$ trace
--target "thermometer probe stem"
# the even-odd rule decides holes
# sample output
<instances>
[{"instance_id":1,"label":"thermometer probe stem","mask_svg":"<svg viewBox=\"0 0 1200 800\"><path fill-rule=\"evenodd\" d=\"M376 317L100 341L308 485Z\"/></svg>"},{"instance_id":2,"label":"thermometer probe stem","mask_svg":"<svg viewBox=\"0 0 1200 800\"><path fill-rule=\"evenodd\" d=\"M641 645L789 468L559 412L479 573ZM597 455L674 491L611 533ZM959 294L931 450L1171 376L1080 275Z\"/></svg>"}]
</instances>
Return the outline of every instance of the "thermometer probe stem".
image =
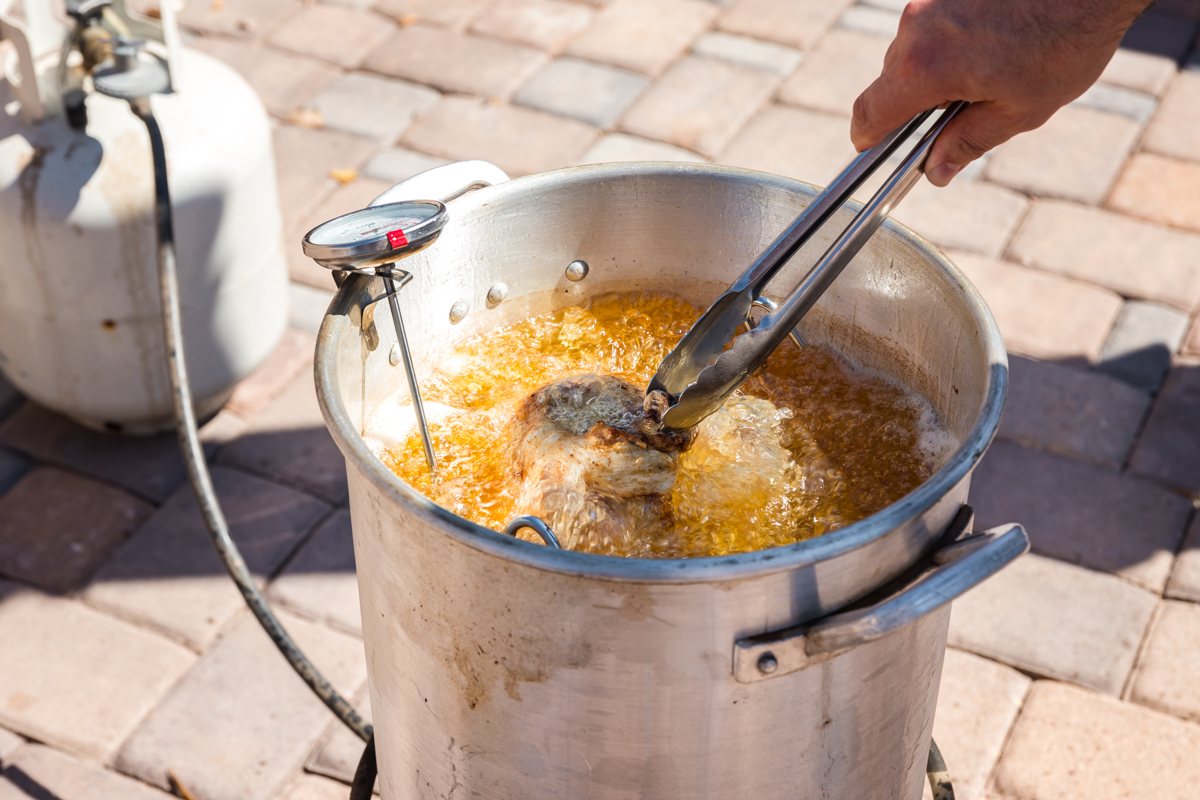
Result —
<instances>
[{"instance_id":1,"label":"thermometer probe stem","mask_svg":"<svg viewBox=\"0 0 1200 800\"><path fill-rule=\"evenodd\" d=\"M393 276L394 263L378 266L376 272L383 278L388 297L388 302L397 336L397 341L405 368L409 391L421 436L425 459L432 475L436 475L437 471L436 459L424 411L418 383L408 344L397 296L397 289Z\"/></svg>"}]
</instances>

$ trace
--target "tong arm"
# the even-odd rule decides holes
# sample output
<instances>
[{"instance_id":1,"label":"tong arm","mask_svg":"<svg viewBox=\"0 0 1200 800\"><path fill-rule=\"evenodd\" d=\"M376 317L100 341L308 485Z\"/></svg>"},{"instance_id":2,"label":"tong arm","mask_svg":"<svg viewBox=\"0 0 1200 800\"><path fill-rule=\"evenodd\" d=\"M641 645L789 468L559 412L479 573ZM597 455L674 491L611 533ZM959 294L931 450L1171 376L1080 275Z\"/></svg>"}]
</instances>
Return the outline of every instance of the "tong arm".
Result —
<instances>
[{"instance_id":1,"label":"tong arm","mask_svg":"<svg viewBox=\"0 0 1200 800\"><path fill-rule=\"evenodd\" d=\"M822 257L780 304L778 309L764 317L755 329L736 338L732 347L720 354L712 364L703 368L694 382L683 390L678 400L662 417L667 428L680 429L692 427L714 411L762 364L816 302L921 176L924 163L937 137L949 122L969 104L961 100L950 105L904 161L826 251Z\"/></svg>"},{"instance_id":2,"label":"tong arm","mask_svg":"<svg viewBox=\"0 0 1200 800\"><path fill-rule=\"evenodd\" d=\"M917 115L909 123L894 131L874 147L861 153L804 210L694 324L662 363L646 391L662 391L674 398L695 381L701 370L720 354L750 313L752 303L760 297L766 286L781 268L878 168L934 113L930 110Z\"/></svg>"}]
</instances>

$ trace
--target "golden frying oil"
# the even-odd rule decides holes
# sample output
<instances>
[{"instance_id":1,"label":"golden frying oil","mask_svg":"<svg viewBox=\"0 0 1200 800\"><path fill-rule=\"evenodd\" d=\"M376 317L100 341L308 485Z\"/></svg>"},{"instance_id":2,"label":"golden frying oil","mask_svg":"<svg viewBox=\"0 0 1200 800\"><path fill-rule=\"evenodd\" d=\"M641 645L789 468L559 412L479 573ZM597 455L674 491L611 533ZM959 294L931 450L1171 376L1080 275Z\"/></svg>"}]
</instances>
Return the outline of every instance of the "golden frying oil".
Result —
<instances>
[{"instance_id":1,"label":"golden frying oil","mask_svg":"<svg viewBox=\"0 0 1200 800\"><path fill-rule=\"evenodd\" d=\"M596 552L633 557L688 557L736 553L792 543L831 531L879 511L920 485L956 446L924 399L891 380L853 367L833 351L814 344L800 350L788 340L773 353L765 371L748 381L723 409L700 424L694 445L679 457L677 481L667 496L671 509L669 521ZM422 390L440 471L432 479L426 467L419 437L410 422L401 434L388 437L389 419L411 418L411 409L391 407L377 413L366 433L378 456L402 479L452 512L499 531L515 516L520 489L507 429L517 402L560 376L587 373L612 374L643 387L700 311L680 298L666 294L603 295L584 305L537 317L465 341L440 360L437 373L424 378ZM403 391L392 404L406 401ZM521 535L538 542L529 530Z\"/></svg>"}]
</instances>

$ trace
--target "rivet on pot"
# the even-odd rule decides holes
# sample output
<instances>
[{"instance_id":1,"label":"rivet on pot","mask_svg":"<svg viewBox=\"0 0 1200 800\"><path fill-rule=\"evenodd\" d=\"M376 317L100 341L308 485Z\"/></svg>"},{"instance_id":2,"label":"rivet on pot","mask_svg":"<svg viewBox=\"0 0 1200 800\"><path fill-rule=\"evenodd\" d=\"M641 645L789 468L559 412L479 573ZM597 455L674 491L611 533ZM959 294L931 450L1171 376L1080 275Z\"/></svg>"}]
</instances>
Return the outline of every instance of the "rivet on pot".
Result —
<instances>
[{"instance_id":1,"label":"rivet on pot","mask_svg":"<svg viewBox=\"0 0 1200 800\"><path fill-rule=\"evenodd\" d=\"M507 285L503 283L497 283L490 288L487 294L487 303L489 307L494 307L500 304L506 299L509 289Z\"/></svg>"},{"instance_id":2,"label":"rivet on pot","mask_svg":"<svg viewBox=\"0 0 1200 800\"><path fill-rule=\"evenodd\" d=\"M400 348L398 343L393 343L389 352L389 362L392 366L396 366L401 361L401 355Z\"/></svg>"},{"instance_id":3,"label":"rivet on pot","mask_svg":"<svg viewBox=\"0 0 1200 800\"><path fill-rule=\"evenodd\" d=\"M774 673L778 668L778 661L772 652L766 652L757 660L757 668L762 674L767 675Z\"/></svg>"},{"instance_id":4,"label":"rivet on pot","mask_svg":"<svg viewBox=\"0 0 1200 800\"><path fill-rule=\"evenodd\" d=\"M464 299L460 299L453 304L449 313L449 318L452 324L456 324L464 319L467 315L469 311L469 305L468 301Z\"/></svg>"},{"instance_id":5,"label":"rivet on pot","mask_svg":"<svg viewBox=\"0 0 1200 800\"><path fill-rule=\"evenodd\" d=\"M565 274L568 279L573 282L577 282L583 280L587 275L589 271L589 266L585 261L577 260L570 263L565 270Z\"/></svg>"}]
</instances>

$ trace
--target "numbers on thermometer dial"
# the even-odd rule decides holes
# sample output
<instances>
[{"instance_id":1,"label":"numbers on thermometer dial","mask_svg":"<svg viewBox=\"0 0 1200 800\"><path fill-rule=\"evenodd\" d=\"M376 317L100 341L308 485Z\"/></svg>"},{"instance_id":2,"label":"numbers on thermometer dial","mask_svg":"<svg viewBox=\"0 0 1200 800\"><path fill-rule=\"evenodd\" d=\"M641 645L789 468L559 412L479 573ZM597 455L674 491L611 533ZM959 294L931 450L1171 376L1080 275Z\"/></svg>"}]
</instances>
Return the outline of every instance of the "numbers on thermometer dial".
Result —
<instances>
[{"instance_id":1,"label":"numbers on thermometer dial","mask_svg":"<svg viewBox=\"0 0 1200 800\"><path fill-rule=\"evenodd\" d=\"M356 244L376 238L386 236L393 247L407 244L407 239L402 232L424 221L421 217L412 215L396 216L374 213L370 209L331 221L313 232L310 238L316 244L332 246ZM392 244L395 232L400 232L400 237L404 240L399 244Z\"/></svg>"}]
</instances>

